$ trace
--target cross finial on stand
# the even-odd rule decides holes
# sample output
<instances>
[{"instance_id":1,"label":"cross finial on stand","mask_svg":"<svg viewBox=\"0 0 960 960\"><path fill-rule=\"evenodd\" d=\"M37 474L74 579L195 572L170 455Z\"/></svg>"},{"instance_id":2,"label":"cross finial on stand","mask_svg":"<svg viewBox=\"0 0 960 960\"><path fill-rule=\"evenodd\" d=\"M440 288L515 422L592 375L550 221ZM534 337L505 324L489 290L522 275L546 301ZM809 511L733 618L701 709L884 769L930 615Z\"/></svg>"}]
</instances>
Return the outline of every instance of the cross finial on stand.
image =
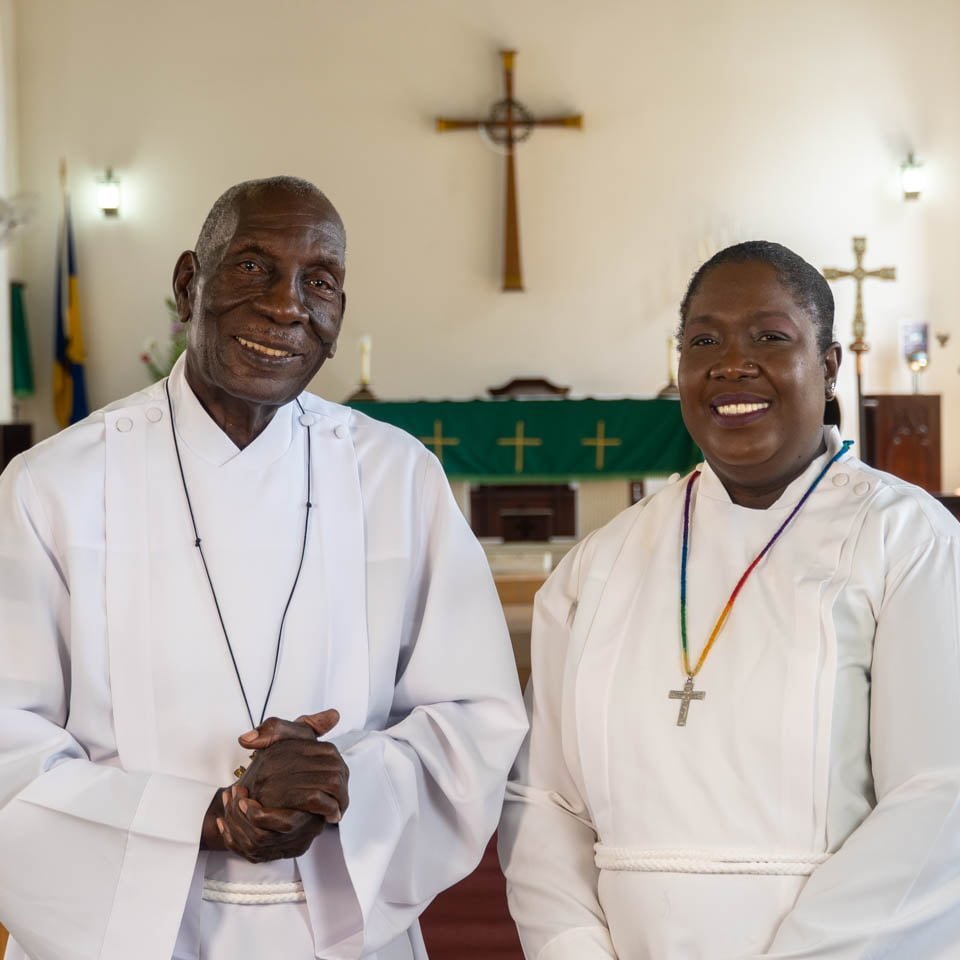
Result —
<instances>
[{"instance_id":1,"label":"cross finial on stand","mask_svg":"<svg viewBox=\"0 0 960 960\"><path fill-rule=\"evenodd\" d=\"M866 329L863 311L863 300L862 291L863 281L868 278L896 280L896 267L884 267L873 270L866 270L863 266L863 259L866 249L866 237L853 237L853 249L855 257L855 267L851 270L846 270L828 267L823 269L823 275L828 281L846 278L854 278L856 285L856 295L853 328L854 339L849 348L856 358L857 399L858 417L861 426L861 443L863 439L862 433L863 355L869 351L869 345L865 339Z\"/></svg>"},{"instance_id":2,"label":"cross finial on stand","mask_svg":"<svg viewBox=\"0 0 960 960\"><path fill-rule=\"evenodd\" d=\"M582 114L566 115L538 118L513 96L513 69L516 51L502 49L500 53L503 68L504 98L493 104L488 117L481 119L459 119L437 118L436 129L441 132L471 129L479 130L492 142L504 148L506 171L506 185L504 233L503 291L523 291L520 256L515 157L515 146L529 138L535 127L560 127L582 129Z\"/></svg>"}]
</instances>

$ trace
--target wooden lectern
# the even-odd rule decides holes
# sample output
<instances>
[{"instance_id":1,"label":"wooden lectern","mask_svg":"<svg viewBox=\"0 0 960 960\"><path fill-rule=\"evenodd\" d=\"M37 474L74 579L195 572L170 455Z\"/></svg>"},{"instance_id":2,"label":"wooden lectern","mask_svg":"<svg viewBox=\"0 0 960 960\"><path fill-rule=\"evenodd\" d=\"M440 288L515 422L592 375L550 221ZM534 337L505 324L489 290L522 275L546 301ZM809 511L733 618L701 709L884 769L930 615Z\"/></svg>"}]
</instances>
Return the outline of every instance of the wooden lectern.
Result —
<instances>
[{"instance_id":1,"label":"wooden lectern","mask_svg":"<svg viewBox=\"0 0 960 960\"><path fill-rule=\"evenodd\" d=\"M863 396L861 435L863 446L862 457L865 462L917 485L934 494L941 493L941 458L940 395L878 394Z\"/></svg>"}]
</instances>

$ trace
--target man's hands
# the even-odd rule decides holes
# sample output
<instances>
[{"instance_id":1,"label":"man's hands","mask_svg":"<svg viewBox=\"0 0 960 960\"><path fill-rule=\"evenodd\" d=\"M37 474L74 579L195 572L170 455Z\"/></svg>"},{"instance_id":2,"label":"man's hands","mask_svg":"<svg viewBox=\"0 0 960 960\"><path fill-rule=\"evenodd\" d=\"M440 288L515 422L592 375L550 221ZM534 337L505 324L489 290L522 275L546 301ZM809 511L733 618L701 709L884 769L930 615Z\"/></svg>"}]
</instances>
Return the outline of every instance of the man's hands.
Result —
<instances>
[{"instance_id":1,"label":"man's hands","mask_svg":"<svg viewBox=\"0 0 960 960\"><path fill-rule=\"evenodd\" d=\"M348 804L348 770L336 746L315 739L331 730L340 718L336 710L327 710L292 721L271 718L238 739L241 745L256 752L247 770L236 784L216 793L204 819L202 845L209 849L228 849L254 862L301 856L327 823L338 823Z\"/></svg>"},{"instance_id":2,"label":"man's hands","mask_svg":"<svg viewBox=\"0 0 960 960\"><path fill-rule=\"evenodd\" d=\"M325 825L325 820L317 815L293 809L274 809L263 806L251 797L246 787L236 785L222 791L223 816L219 819L219 827L225 848L255 863L299 856L305 853Z\"/></svg>"},{"instance_id":3,"label":"man's hands","mask_svg":"<svg viewBox=\"0 0 960 960\"><path fill-rule=\"evenodd\" d=\"M294 809L317 815L327 822L338 823L348 803L347 782L347 769L336 747L329 743L312 740L291 739L276 742L265 749L259 749L238 784L265 807Z\"/></svg>"}]
</instances>

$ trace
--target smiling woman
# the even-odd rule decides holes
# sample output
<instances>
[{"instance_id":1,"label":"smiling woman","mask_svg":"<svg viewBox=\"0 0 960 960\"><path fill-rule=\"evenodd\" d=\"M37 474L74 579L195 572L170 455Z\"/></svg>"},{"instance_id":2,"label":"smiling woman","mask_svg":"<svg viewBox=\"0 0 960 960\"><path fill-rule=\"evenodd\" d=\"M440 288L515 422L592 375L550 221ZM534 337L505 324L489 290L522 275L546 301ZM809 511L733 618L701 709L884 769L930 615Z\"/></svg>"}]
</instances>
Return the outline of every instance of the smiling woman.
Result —
<instances>
[{"instance_id":1,"label":"smiling woman","mask_svg":"<svg viewBox=\"0 0 960 960\"><path fill-rule=\"evenodd\" d=\"M526 955L561 960L760 958L767 955L853 960L867 955L948 960L960 939L960 741L960 662L956 644L960 587L960 525L919 488L861 464L824 418L840 362L829 286L812 266L777 243L753 242L724 250L695 273L681 308L679 384L683 417L706 463L628 510L570 552L538 594L532 631L531 732L509 784L501 829L501 858ZM918 609L924 612L924 631L914 629Z\"/></svg>"},{"instance_id":2,"label":"smiling woman","mask_svg":"<svg viewBox=\"0 0 960 960\"><path fill-rule=\"evenodd\" d=\"M833 395L842 349L832 338L833 298L826 283L815 269L778 244L756 242L733 247L710 260L695 274L681 309L679 383L684 422L734 502L759 508L769 506L826 446L822 429L826 401Z\"/></svg>"}]
</instances>

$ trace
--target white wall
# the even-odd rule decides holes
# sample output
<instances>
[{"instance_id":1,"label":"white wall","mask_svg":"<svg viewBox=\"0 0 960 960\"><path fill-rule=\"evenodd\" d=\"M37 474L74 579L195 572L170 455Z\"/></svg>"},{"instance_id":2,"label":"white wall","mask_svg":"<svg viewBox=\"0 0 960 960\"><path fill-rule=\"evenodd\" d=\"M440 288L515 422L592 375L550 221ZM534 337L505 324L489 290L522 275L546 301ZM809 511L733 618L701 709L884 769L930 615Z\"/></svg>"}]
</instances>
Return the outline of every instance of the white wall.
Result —
<instances>
[{"instance_id":1,"label":"white wall","mask_svg":"<svg viewBox=\"0 0 960 960\"><path fill-rule=\"evenodd\" d=\"M16 154L17 148L15 44L15 16L12 0L0 0L0 133L4 137L0 149L0 198L9 198L15 192L16 178ZM0 423L8 422L13 418L9 280L14 259L7 247L0 245Z\"/></svg>"},{"instance_id":2,"label":"white wall","mask_svg":"<svg viewBox=\"0 0 960 960\"><path fill-rule=\"evenodd\" d=\"M176 255L192 244L203 215L220 190L241 179L287 171L311 178L331 195L345 218L350 236L347 323L338 359L318 376L317 389L336 399L350 392L357 377L357 337L372 334L374 385L381 397L471 396L516 374L545 374L583 394L647 394L665 381L664 341L689 274L701 257L725 242L760 235L783 241L818 265L852 266L851 236L868 236L867 267L896 264L900 280L866 286L869 391L907 390L910 378L897 353L897 327L903 317L926 321L954 335L945 351L936 346L923 388L944 394L945 486L960 487L960 190L960 5L950 0L809 0L679 0L657 4L627 0L277 0L271 4L242 0L17 0L21 186L42 195L43 220L22 245L40 393L31 413L49 431L49 368L58 157L68 157L73 185L92 400L101 404L146 382L137 358L145 338L166 333L163 299ZM535 111L583 110L585 131L540 131L520 150L519 179L526 294L499 293L502 161L471 134L435 134L433 116L482 113L501 95L497 49L517 48L517 96ZM93 208L93 179L107 163L124 178L124 219L106 223ZM898 197L897 168L910 147L925 160L931 185L921 202L907 205ZM839 340L849 344L854 292L849 281L836 285ZM853 366L847 363L841 378L841 401L852 410Z\"/></svg>"}]
</instances>

